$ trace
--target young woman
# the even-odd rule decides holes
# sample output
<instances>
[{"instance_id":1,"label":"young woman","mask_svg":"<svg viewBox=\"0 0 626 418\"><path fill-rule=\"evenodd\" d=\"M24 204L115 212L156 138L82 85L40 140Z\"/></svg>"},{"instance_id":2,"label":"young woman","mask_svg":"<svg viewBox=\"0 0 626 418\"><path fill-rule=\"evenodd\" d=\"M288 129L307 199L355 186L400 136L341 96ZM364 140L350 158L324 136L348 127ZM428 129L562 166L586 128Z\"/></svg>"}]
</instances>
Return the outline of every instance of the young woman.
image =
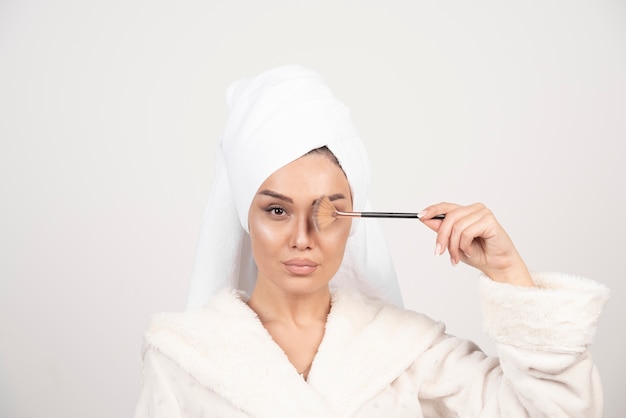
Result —
<instances>
[{"instance_id":1,"label":"young woman","mask_svg":"<svg viewBox=\"0 0 626 418\"><path fill-rule=\"evenodd\" d=\"M145 334L143 386L135 416L190 417L499 417L602 417L602 395L599 377L587 350L609 290L587 279L560 274L531 275L512 243L491 212L481 204L466 206L440 202L421 211L422 221L436 233L436 254L448 253L453 263L469 263L481 271L480 285L487 332L495 339L500 357L490 359L473 344L445 334L443 325L417 313L399 308L401 297L383 239L375 221L339 219L320 231L313 226L313 204L322 196L329 196L339 211L368 209L369 170L366 153L352 125L347 108L335 99L318 74L299 66L279 67L238 83L228 90L230 115L218 155L218 168L201 235L187 313L156 315ZM444 221L431 218L445 212Z\"/></svg>"}]
</instances>

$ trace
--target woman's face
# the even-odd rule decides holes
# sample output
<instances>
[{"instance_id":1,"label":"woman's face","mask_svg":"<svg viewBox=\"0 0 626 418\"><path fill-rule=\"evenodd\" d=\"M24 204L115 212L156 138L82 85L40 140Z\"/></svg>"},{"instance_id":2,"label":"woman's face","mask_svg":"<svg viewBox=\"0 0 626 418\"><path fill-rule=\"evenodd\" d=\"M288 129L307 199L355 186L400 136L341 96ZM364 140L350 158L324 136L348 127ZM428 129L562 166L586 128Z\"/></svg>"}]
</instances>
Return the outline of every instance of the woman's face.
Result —
<instances>
[{"instance_id":1,"label":"woman's face","mask_svg":"<svg viewBox=\"0 0 626 418\"><path fill-rule=\"evenodd\" d=\"M337 271L342 261L352 222L348 219L339 219L320 232L316 231L312 222L312 212L314 201L323 195L329 196L339 211L352 211L352 202L349 184L341 168L323 154L309 154L296 160L273 173L260 187L251 204L248 220L253 254L258 268L257 285L261 284L273 287L278 291L294 294L306 294L327 288L328 283Z\"/></svg>"}]
</instances>

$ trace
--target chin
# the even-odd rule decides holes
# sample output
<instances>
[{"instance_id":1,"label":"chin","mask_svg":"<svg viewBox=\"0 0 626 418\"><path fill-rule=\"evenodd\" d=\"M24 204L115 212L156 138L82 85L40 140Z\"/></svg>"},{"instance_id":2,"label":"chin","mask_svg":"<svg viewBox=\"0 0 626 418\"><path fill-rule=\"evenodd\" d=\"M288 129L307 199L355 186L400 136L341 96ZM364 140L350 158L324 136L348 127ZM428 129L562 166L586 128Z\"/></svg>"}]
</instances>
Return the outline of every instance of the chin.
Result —
<instances>
[{"instance_id":1,"label":"chin","mask_svg":"<svg viewBox=\"0 0 626 418\"><path fill-rule=\"evenodd\" d=\"M329 281L322 281L307 277L296 276L298 277L291 277L286 279L280 283L275 284L286 293L301 296L308 295L329 290Z\"/></svg>"}]
</instances>

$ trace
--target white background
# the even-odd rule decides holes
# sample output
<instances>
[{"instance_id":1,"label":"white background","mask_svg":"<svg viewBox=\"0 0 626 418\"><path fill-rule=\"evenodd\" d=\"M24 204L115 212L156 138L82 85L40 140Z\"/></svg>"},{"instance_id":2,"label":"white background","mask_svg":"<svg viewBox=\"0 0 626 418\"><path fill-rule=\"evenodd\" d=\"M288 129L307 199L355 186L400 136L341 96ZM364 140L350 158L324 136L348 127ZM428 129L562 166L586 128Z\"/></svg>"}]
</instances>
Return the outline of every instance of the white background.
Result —
<instances>
[{"instance_id":1,"label":"white background","mask_svg":"<svg viewBox=\"0 0 626 418\"><path fill-rule=\"evenodd\" d=\"M605 385L606 417L626 416L626 367L624 253L626 203L624 153L626 134L626 5L617 1L300 1L31 1L1 0L0 15L0 417L120 417L132 415L141 377L141 334L152 312L184 309L197 234L213 174L214 146L226 120L225 89L230 82L279 64L300 63L322 72L338 97L351 106L357 126L370 151L373 170L373 199L377 209L409 211L443 200L465 203L485 201L509 232L531 269L564 271L589 276L613 289L592 349ZM433 257L434 235L420 223L398 220L383 222L408 306L447 323L449 332L475 340L490 354L494 347L481 331L475 271L465 266L451 267L446 256Z\"/></svg>"}]
</instances>

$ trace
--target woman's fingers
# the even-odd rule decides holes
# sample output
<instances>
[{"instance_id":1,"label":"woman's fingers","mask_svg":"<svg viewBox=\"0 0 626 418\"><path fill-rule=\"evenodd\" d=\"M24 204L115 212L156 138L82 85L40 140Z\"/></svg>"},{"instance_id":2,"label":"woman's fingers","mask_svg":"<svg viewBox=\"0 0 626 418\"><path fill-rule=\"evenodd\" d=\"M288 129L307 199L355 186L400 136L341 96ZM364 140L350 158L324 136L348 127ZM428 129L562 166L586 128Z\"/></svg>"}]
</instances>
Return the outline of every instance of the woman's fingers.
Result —
<instances>
[{"instance_id":1,"label":"woman's fingers","mask_svg":"<svg viewBox=\"0 0 626 418\"><path fill-rule=\"evenodd\" d=\"M446 218L439 227L437 239L437 243L442 250L448 249L452 264L455 265L462 259L461 252L466 251L471 254L469 246L473 240L478 236L472 234L471 231L477 231L482 228L475 227L470 230L467 229L478 222L485 216L487 211L483 204L475 204L467 206L458 206L446 214ZM463 242L463 248L460 247Z\"/></svg>"},{"instance_id":2,"label":"woman's fingers","mask_svg":"<svg viewBox=\"0 0 626 418\"><path fill-rule=\"evenodd\" d=\"M483 236L489 226L489 222L488 218L489 212L485 207L473 207L472 211L460 218L452 225L448 245L449 251L451 258L452 264L455 265L461 260L468 261L472 253L472 245L475 239Z\"/></svg>"},{"instance_id":3,"label":"woman's fingers","mask_svg":"<svg viewBox=\"0 0 626 418\"><path fill-rule=\"evenodd\" d=\"M455 209L460 207L459 205L450 203L441 203L432 205L422 210L418 215L419 219L428 227L435 232L438 232L440 227L443 221L439 219L432 219L436 216L442 214L447 214Z\"/></svg>"},{"instance_id":4,"label":"woman's fingers","mask_svg":"<svg viewBox=\"0 0 626 418\"><path fill-rule=\"evenodd\" d=\"M420 212L421 221L437 233L435 254L439 255L448 250L453 266L462 260L467 264L477 268L494 280L518 285L529 286L533 285L532 279L524 263L512 242L491 211L482 204L478 203L467 206L461 206L449 203L440 203L429 207ZM431 218L442 213L446 215L444 220L436 220Z\"/></svg>"},{"instance_id":5,"label":"woman's fingers","mask_svg":"<svg viewBox=\"0 0 626 418\"><path fill-rule=\"evenodd\" d=\"M447 250L450 255L452 264L456 265L461 260L467 261L474 251L475 239L480 238L488 239L498 224L490 210L480 203L464 206L448 203L439 203L423 210L420 214L422 222L437 233L435 254L439 255ZM440 213L445 213L446 217L443 221L429 218Z\"/></svg>"}]
</instances>

